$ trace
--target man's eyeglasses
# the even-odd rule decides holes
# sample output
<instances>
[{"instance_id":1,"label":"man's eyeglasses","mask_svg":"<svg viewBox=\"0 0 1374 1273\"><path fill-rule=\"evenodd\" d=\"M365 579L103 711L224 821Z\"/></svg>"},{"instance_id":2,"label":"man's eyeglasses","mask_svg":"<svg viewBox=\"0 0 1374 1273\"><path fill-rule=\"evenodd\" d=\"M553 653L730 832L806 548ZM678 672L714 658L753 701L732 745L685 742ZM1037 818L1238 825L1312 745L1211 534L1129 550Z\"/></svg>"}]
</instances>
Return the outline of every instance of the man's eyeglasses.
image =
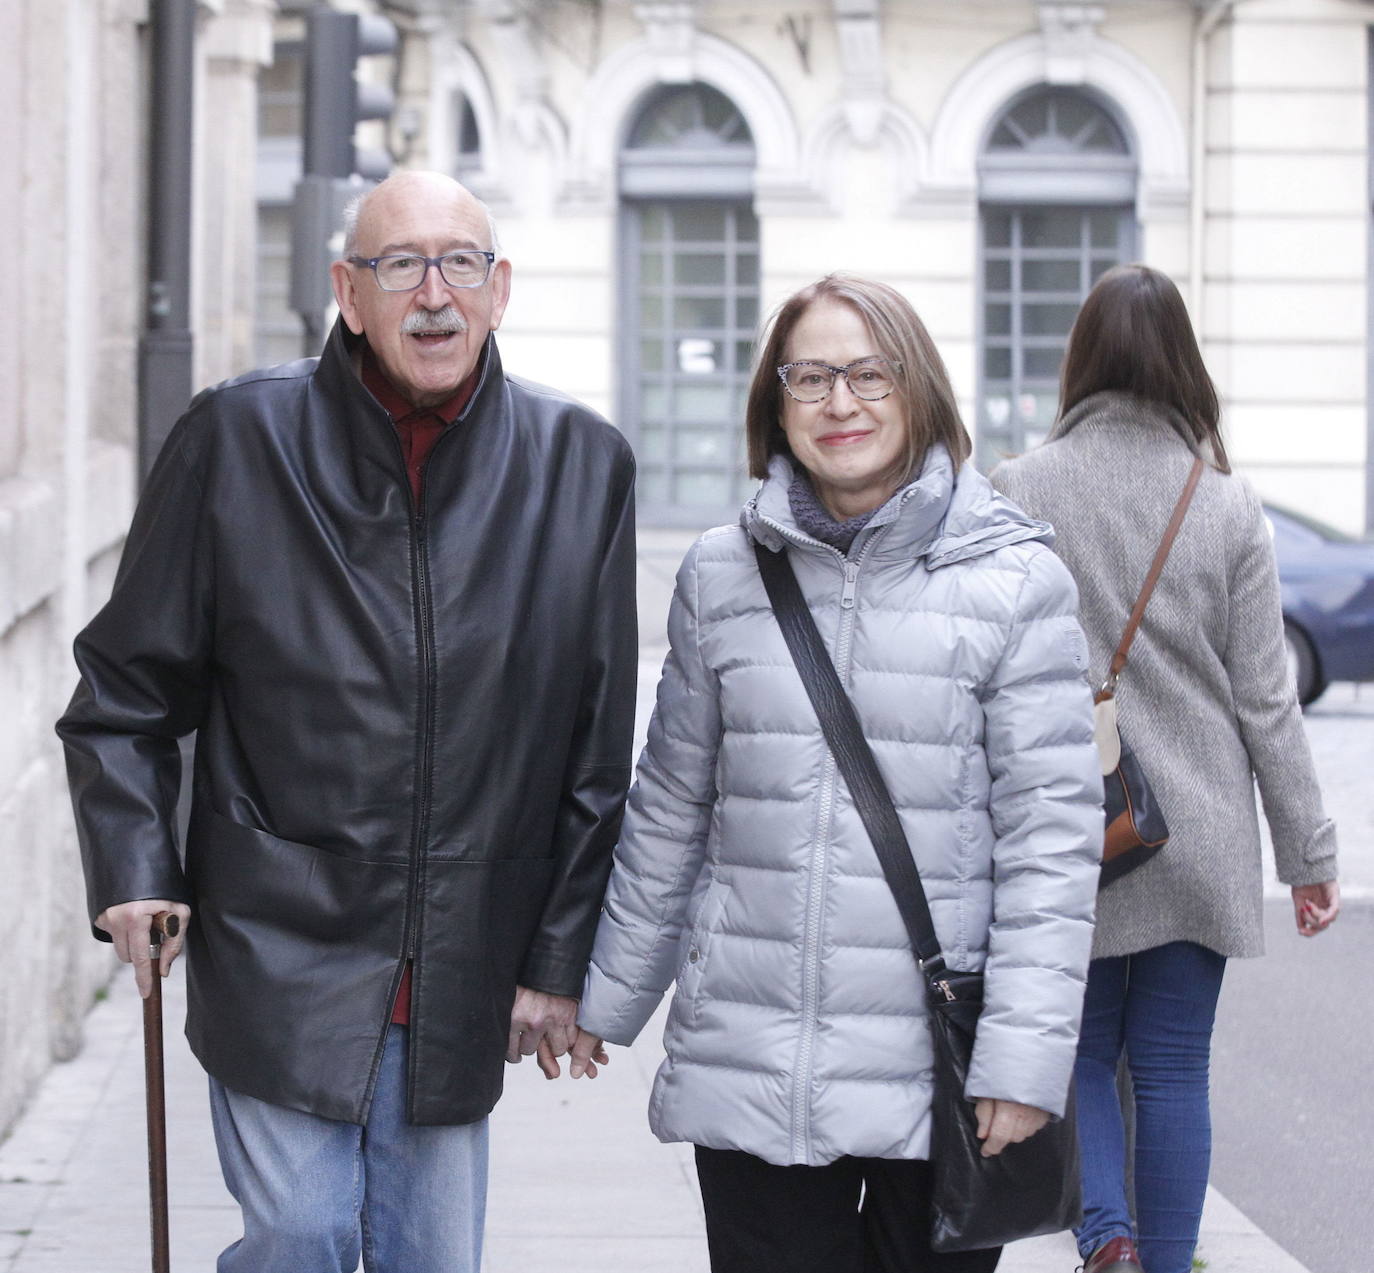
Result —
<instances>
[{"instance_id":1,"label":"man's eyeglasses","mask_svg":"<svg viewBox=\"0 0 1374 1273\"><path fill-rule=\"evenodd\" d=\"M373 258L348 257L351 264L372 269L380 288L385 291L400 292L414 290L422 285L431 267L437 268L443 281L449 286L457 288L475 288L486 282L496 258L495 251L464 249L433 258L415 254L391 254Z\"/></svg>"},{"instance_id":2,"label":"man's eyeglasses","mask_svg":"<svg viewBox=\"0 0 1374 1273\"><path fill-rule=\"evenodd\" d=\"M805 403L815 403L823 400L831 394L836 376L844 376L851 393L862 399L871 401L883 399L896 389L895 371L901 364L879 357L859 359L845 366L835 366L816 361L799 361L778 366L777 372L787 392L794 400Z\"/></svg>"}]
</instances>

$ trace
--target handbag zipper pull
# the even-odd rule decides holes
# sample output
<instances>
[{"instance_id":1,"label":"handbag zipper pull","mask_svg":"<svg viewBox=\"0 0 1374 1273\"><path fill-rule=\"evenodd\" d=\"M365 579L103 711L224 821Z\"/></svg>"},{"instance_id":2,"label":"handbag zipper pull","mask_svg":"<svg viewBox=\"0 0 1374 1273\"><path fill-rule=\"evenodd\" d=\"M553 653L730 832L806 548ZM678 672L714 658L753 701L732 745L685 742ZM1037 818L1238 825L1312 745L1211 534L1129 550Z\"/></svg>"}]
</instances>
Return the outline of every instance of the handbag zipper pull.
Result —
<instances>
[{"instance_id":1,"label":"handbag zipper pull","mask_svg":"<svg viewBox=\"0 0 1374 1273\"><path fill-rule=\"evenodd\" d=\"M943 993L944 997L947 1002L956 1002L956 997L951 988L948 980L942 979L935 982L936 987Z\"/></svg>"}]
</instances>

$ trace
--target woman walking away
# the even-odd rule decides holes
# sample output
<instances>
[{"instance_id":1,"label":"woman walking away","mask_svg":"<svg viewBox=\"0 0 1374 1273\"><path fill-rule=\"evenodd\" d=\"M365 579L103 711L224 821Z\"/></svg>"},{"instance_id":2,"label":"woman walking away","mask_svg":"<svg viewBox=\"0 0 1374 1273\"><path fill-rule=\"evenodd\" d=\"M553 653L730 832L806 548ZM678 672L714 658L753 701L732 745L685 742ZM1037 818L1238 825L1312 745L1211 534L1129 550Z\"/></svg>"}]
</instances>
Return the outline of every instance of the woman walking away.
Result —
<instances>
[{"instance_id":1,"label":"woman walking away","mask_svg":"<svg viewBox=\"0 0 1374 1273\"><path fill-rule=\"evenodd\" d=\"M1334 827L1325 815L1286 662L1276 568L1263 510L1251 486L1231 472L1219 430L1218 402L1178 291L1166 275L1131 264L1106 273L1087 298L1068 339L1058 421L1044 447L997 467L992 482L1026 509L1054 524L1057 550L1078 584L1095 685L1101 682L1196 456L1207 462L1133 644L1117 694L1120 731L1149 779L1170 831L1163 851L1101 891L1076 1072L1085 1215L1077 1237L1087 1273L1190 1273L1210 1161L1208 1066L1215 1007L1227 958L1262 954L1262 862L1252 780L1258 779L1280 879L1291 886L1298 932L1311 937L1327 928L1339 911ZM1114 1076L1124 1048L1135 1098L1134 1230L1126 1197L1123 1124Z\"/></svg>"},{"instance_id":2,"label":"woman walking away","mask_svg":"<svg viewBox=\"0 0 1374 1273\"><path fill-rule=\"evenodd\" d=\"M713 1273L988 1273L1000 1250L936 1254L930 1244L930 1117L933 1056L922 983L896 902L765 594L754 545L785 551L899 812L949 966L985 970L985 996L965 1095L977 1103L987 1155L1026 1138L1064 1110L1081 1011L1102 827L1086 661L1071 577L1047 546L1049 529L1004 502L966 461L970 447L944 367L921 321L901 294L877 282L833 274L793 295L777 313L752 382L746 421L751 471L764 482L738 524L706 532L682 563L670 617L671 646L619 846L580 1012L575 1075L607 1040L629 1045L677 979L649 1120L660 1140L695 1143Z\"/></svg>"}]
</instances>

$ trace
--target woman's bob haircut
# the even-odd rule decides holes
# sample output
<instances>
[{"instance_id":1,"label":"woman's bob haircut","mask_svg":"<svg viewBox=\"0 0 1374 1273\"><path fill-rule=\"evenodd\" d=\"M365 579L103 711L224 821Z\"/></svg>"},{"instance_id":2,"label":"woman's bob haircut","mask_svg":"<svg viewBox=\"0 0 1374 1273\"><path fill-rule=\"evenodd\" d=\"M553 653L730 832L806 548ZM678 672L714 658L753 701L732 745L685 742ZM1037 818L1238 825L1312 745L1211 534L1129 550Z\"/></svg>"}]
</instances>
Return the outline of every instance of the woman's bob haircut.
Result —
<instances>
[{"instance_id":1,"label":"woman's bob haircut","mask_svg":"<svg viewBox=\"0 0 1374 1273\"><path fill-rule=\"evenodd\" d=\"M963 425L945 366L922 321L904 296L886 284L850 274L832 273L796 292L773 314L753 375L746 408L746 432L750 475L759 479L766 477L770 459L778 453L795 459L780 425L785 391L776 370L787 361L787 347L795 326L811 304L832 299L852 307L865 322L874 341L874 355L887 358L895 367L896 394L905 405L909 436L896 478L901 481L918 471L931 444L944 443L957 470L971 453L971 440Z\"/></svg>"},{"instance_id":2,"label":"woman's bob haircut","mask_svg":"<svg viewBox=\"0 0 1374 1273\"><path fill-rule=\"evenodd\" d=\"M1101 391L1127 392L1174 408L1174 426L1194 453L1209 458L1221 472L1230 472L1229 460L1220 435L1218 398L1214 384L1206 370L1182 296L1168 275L1140 263L1114 267L1101 277L1085 300L1070 333L1062 370L1059 414L1061 419L1082 401Z\"/></svg>"}]
</instances>

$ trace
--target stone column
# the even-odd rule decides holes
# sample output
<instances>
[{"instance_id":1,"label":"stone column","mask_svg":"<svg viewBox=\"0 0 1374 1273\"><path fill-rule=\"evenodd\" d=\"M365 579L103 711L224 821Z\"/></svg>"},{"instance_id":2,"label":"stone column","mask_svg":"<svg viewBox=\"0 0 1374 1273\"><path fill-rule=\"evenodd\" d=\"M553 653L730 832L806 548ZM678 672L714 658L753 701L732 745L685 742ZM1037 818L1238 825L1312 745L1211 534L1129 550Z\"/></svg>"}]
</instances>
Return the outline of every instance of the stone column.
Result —
<instances>
[{"instance_id":1,"label":"stone column","mask_svg":"<svg viewBox=\"0 0 1374 1273\"><path fill-rule=\"evenodd\" d=\"M253 359L257 237L256 165L257 161L257 79L260 68L272 60L272 19L277 7L274 0L202 0L201 70L197 132L197 221L195 231L193 315L196 335L196 385L200 387L250 369Z\"/></svg>"}]
</instances>

